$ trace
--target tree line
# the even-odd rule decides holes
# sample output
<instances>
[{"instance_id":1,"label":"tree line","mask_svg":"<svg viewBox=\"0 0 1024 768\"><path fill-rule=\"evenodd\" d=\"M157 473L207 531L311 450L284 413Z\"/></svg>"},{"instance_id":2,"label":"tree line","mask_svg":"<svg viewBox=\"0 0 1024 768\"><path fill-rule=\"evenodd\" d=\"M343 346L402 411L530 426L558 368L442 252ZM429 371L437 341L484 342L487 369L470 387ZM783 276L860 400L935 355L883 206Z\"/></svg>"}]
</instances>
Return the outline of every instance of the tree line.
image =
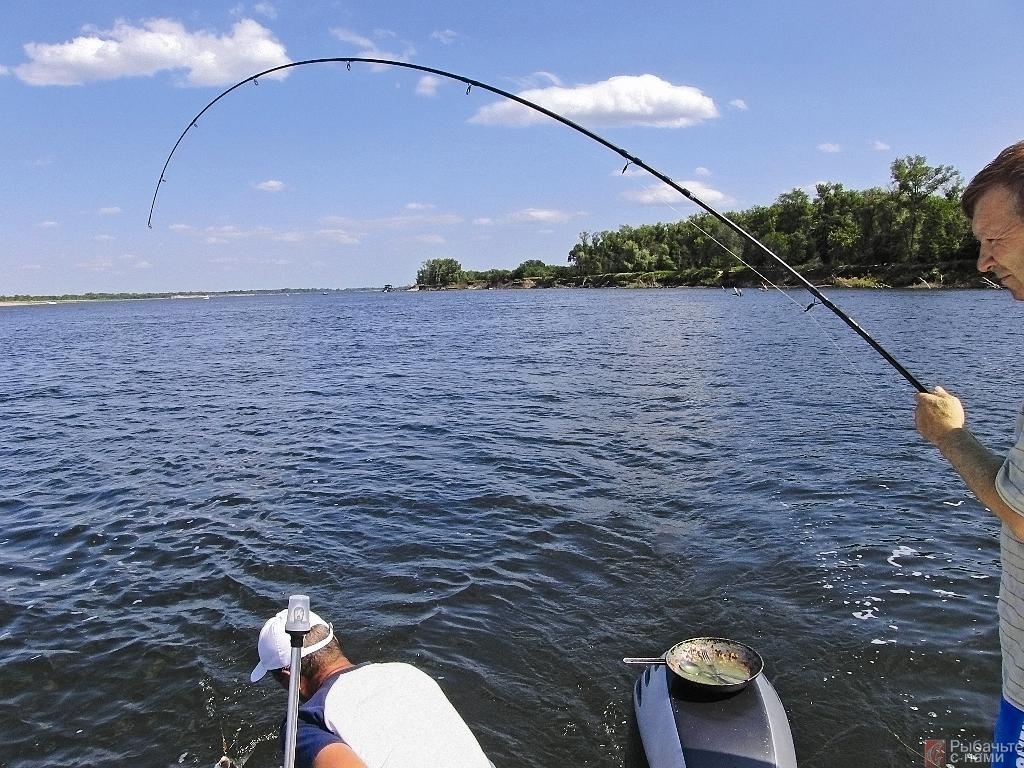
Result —
<instances>
[{"instance_id":1,"label":"tree line","mask_svg":"<svg viewBox=\"0 0 1024 768\"><path fill-rule=\"evenodd\" d=\"M891 165L891 184L886 188L851 190L838 183L817 183L813 196L798 188L783 194L771 203L727 215L797 270L816 279L861 280L866 284L908 285L917 281L957 282L971 279L978 249L968 221L958 205L963 188L962 175L951 166L930 166L922 155L897 158ZM677 222L620 227L613 231L583 232L568 254L566 267L529 259L513 270L464 271L455 259L427 260L417 275L417 283L426 287L471 283L494 285L527 279L586 283L586 278L620 274L646 274L679 279L668 284L709 284L760 280L760 274L774 281L785 281L786 273L772 259L703 211Z\"/></svg>"}]
</instances>

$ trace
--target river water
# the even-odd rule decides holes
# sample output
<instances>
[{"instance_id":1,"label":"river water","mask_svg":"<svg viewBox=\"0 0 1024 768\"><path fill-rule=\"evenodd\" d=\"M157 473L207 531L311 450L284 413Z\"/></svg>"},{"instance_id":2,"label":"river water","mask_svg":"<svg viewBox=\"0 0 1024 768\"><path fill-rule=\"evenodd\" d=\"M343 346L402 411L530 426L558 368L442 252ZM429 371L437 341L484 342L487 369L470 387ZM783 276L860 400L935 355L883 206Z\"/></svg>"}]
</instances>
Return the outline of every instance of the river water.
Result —
<instances>
[{"instance_id":1,"label":"river water","mask_svg":"<svg viewBox=\"0 0 1024 768\"><path fill-rule=\"evenodd\" d=\"M224 750L249 757L248 768L280 765L275 739L285 696L272 682L248 684L258 628L295 593L309 594L313 609L334 622L352 659L414 662L438 679L498 767L628 764L633 674L621 657L656 655L686 636L725 635L757 647L789 713L801 766L921 765L925 738L987 738L999 690L997 525L912 426L913 389L821 305L804 312L807 295L684 289L318 294L90 303L0 308L0 521L0 766L212 765ZM918 378L962 394L975 430L998 451L1008 445L1018 399L1021 314L1006 292L830 292Z\"/></svg>"}]
</instances>

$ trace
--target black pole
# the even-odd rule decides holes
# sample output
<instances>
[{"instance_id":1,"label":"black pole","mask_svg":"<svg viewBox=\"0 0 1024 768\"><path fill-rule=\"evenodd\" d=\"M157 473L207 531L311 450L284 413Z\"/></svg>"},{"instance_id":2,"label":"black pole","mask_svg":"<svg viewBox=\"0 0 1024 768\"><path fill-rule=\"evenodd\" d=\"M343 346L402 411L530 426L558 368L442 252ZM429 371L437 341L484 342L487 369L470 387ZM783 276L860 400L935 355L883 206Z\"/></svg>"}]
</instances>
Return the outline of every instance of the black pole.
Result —
<instances>
[{"instance_id":1,"label":"black pole","mask_svg":"<svg viewBox=\"0 0 1024 768\"><path fill-rule=\"evenodd\" d=\"M926 388L876 340L854 320L830 300L790 265L740 226L662 173L600 136L572 121L535 103L504 90L458 74L426 66L385 59L354 57L329 57L305 60L277 66L248 77L225 90L212 100L191 120L174 145L163 166L154 193L147 223L150 228L160 187L166 181L165 173L179 145L203 114L229 93L250 82L257 83L259 78L273 73L300 66L325 63L367 63L399 67L432 74L467 84L467 94L471 88L476 87L511 100L547 116L588 137L620 155L630 164L640 167L696 204L781 265L827 308L839 317L880 355L905 379L920 392L927 392Z\"/></svg>"}]
</instances>

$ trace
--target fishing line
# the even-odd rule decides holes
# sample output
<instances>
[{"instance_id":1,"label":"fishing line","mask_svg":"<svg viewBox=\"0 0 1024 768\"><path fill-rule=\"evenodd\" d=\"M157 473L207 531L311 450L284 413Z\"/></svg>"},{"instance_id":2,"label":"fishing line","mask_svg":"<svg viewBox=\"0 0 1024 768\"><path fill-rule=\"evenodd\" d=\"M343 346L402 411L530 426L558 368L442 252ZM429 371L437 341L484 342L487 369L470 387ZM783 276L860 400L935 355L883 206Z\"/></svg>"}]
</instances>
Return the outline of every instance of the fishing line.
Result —
<instances>
[{"instance_id":1,"label":"fishing line","mask_svg":"<svg viewBox=\"0 0 1024 768\"><path fill-rule=\"evenodd\" d=\"M166 172L173 157L184 138L198 124L198 120L221 99L244 85L258 82L259 78L299 66L327 63L344 63L349 70L354 62L403 68L426 73L467 84L466 95L475 87L510 100L544 115L584 135L616 153L626 160L623 172L631 165L636 165L681 194L732 230L742 238L769 256L797 280L821 304L838 316L852 330L864 340L919 392L926 392L926 388L877 341L853 319L830 300L801 274L746 230L661 172L604 138L561 115L517 95L474 79L431 67L386 59L357 57L328 57L299 61L273 67L245 78L222 92L211 101L191 120L174 145L165 162L158 179L152 201L147 224L151 229L154 210L161 186L166 182Z\"/></svg>"},{"instance_id":2,"label":"fishing line","mask_svg":"<svg viewBox=\"0 0 1024 768\"><path fill-rule=\"evenodd\" d=\"M816 298L811 304L804 306L780 286L768 278L741 257L731 248L705 229L691 217L684 218L684 213L667 201L662 201L663 205L673 212L680 220L693 227L727 252L741 264L752 271L756 275L767 285L777 291L789 301L806 313L819 303ZM855 375L861 379L864 384L869 386L872 384L865 373L859 368L854 360L831 334L826 327L813 313L810 318L816 325L823 336L829 341L836 351L849 365ZM636 183L636 179L628 174L623 170L623 174Z\"/></svg>"}]
</instances>

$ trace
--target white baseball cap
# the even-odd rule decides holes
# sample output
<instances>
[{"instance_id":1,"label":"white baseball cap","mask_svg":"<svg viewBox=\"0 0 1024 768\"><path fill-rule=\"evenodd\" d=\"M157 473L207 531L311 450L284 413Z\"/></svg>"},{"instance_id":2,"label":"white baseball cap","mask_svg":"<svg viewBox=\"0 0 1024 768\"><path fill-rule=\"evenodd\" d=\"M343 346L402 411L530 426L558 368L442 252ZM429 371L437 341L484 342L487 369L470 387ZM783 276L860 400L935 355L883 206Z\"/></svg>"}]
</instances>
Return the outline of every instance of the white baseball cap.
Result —
<instances>
[{"instance_id":1,"label":"white baseball cap","mask_svg":"<svg viewBox=\"0 0 1024 768\"><path fill-rule=\"evenodd\" d=\"M285 627L288 616L288 609L284 609L266 622L259 635L258 646L259 662L250 675L251 682L256 682L264 677L268 671L287 668L291 665L291 641ZM300 657L305 657L328 645L334 637L333 626L311 611L309 615L310 627L325 626L329 629L328 637L302 649Z\"/></svg>"}]
</instances>

